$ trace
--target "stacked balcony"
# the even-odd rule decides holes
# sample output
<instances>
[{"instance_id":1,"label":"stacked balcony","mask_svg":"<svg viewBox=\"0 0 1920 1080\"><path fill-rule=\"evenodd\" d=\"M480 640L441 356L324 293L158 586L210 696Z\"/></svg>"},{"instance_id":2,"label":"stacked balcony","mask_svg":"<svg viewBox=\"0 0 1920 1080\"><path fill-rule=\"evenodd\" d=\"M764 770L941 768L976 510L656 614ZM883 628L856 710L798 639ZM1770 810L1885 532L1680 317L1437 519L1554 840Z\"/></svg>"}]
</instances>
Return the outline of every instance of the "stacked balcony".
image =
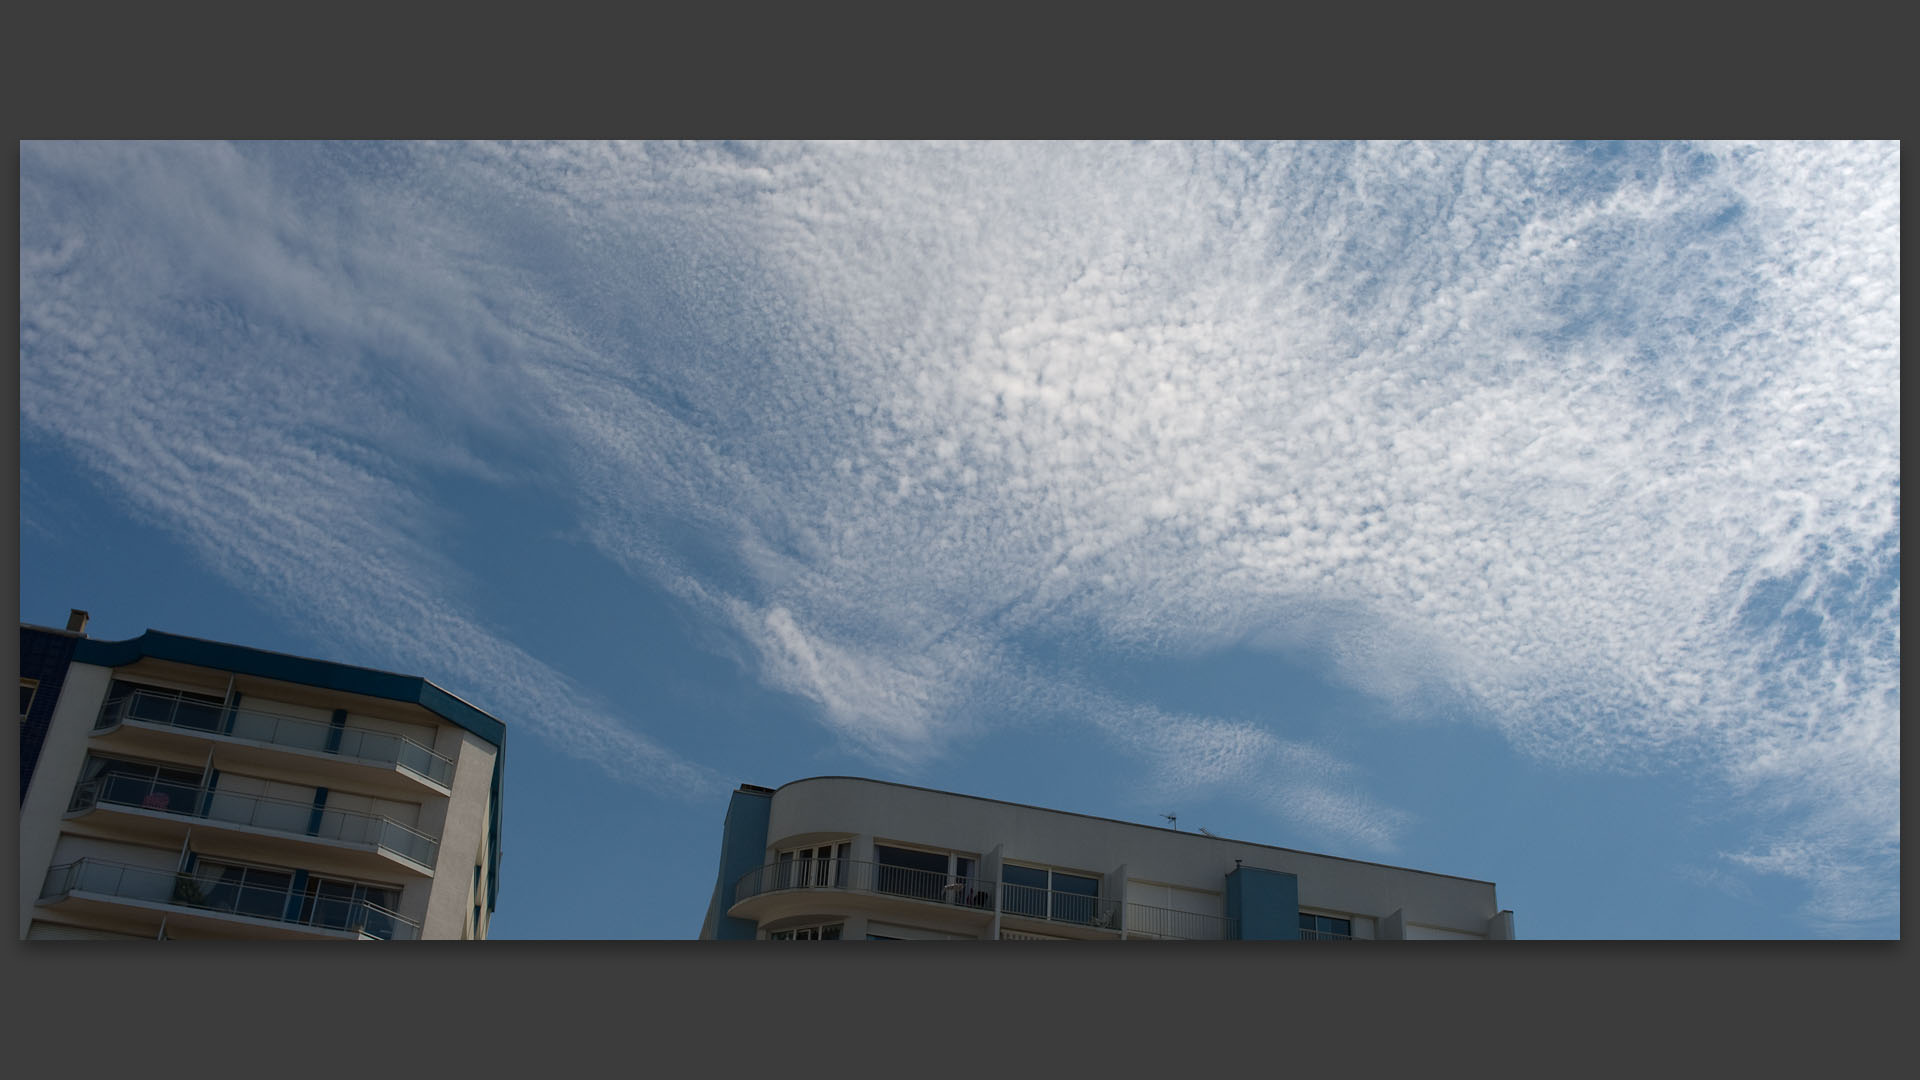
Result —
<instances>
[{"instance_id":1,"label":"stacked balcony","mask_svg":"<svg viewBox=\"0 0 1920 1080\"><path fill-rule=\"evenodd\" d=\"M1054 936L1156 940L1221 940L1235 937L1233 921L1218 916L1138 904L1123 905L1111 898L862 861L835 859L788 859L751 870L735 883L732 916L765 920L787 910L800 911L807 903L774 905L766 899L781 894L808 894L826 891L906 901L992 914L998 896L998 911L1004 921L1003 935L1011 939L1043 936L1019 930L1022 926Z\"/></svg>"},{"instance_id":2,"label":"stacked balcony","mask_svg":"<svg viewBox=\"0 0 1920 1080\"><path fill-rule=\"evenodd\" d=\"M88 857L50 867L39 897L39 904L97 916L125 925L198 930L225 936L295 939L413 940L419 937L419 925L382 906L363 900L304 895L295 890L293 873L284 889L197 879L194 875Z\"/></svg>"},{"instance_id":3,"label":"stacked balcony","mask_svg":"<svg viewBox=\"0 0 1920 1080\"><path fill-rule=\"evenodd\" d=\"M231 792L138 776L108 775L78 784L68 807L69 816L104 812L115 816L116 831L130 838L179 843L189 827L213 832L241 842L290 840L326 846L338 858L357 859L361 870L400 868L430 877L438 857L438 839L380 815L317 807L309 803Z\"/></svg>"},{"instance_id":4,"label":"stacked balcony","mask_svg":"<svg viewBox=\"0 0 1920 1080\"><path fill-rule=\"evenodd\" d=\"M95 737L112 736L113 742L130 750L155 750L187 740L218 743L224 760L239 765L269 766L289 753L302 757L301 771L361 788L403 796L448 795L456 766L451 759L403 735L329 723L252 708L233 708L194 694L143 689L122 690L110 696L94 726Z\"/></svg>"},{"instance_id":5,"label":"stacked balcony","mask_svg":"<svg viewBox=\"0 0 1920 1080\"><path fill-rule=\"evenodd\" d=\"M1217 915L1131 903L1126 904L1124 929L1126 938L1133 940L1225 940L1237 937L1237 921Z\"/></svg>"},{"instance_id":6,"label":"stacked balcony","mask_svg":"<svg viewBox=\"0 0 1920 1080\"><path fill-rule=\"evenodd\" d=\"M783 860L750 871L735 884L735 905L760 897L792 890L815 890L826 889L903 899L944 906L985 911L991 909L993 882L974 876L957 876L939 872L849 859L802 859Z\"/></svg>"}]
</instances>

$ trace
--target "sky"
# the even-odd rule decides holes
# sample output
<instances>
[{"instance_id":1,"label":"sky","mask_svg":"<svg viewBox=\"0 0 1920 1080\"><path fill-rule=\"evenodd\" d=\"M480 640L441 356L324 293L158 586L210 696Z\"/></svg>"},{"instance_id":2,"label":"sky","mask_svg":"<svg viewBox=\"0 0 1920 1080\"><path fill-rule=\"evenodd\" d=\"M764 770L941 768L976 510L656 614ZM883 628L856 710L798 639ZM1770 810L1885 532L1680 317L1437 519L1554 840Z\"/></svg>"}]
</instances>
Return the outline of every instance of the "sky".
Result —
<instances>
[{"instance_id":1,"label":"sky","mask_svg":"<svg viewBox=\"0 0 1920 1080\"><path fill-rule=\"evenodd\" d=\"M1494 881L1521 938L1893 938L1899 936L1899 144L745 144L85 143L20 146L21 620L56 627L84 607L91 637L121 641L150 628L426 676L508 724L504 851L493 938L695 938L713 888L728 792L822 774L877 778L1359 859Z\"/></svg>"}]
</instances>

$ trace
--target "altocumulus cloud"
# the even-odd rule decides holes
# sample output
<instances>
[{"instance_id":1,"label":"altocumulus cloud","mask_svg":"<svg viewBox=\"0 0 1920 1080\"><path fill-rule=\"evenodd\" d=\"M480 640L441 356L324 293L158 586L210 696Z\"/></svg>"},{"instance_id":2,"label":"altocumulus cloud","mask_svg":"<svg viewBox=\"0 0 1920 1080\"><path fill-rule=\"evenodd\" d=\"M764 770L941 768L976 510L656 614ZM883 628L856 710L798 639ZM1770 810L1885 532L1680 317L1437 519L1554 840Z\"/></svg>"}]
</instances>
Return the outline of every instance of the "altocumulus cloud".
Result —
<instances>
[{"instance_id":1,"label":"altocumulus cloud","mask_svg":"<svg viewBox=\"0 0 1920 1080\"><path fill-rule=\"evenodd\" d=\"M1351 768L1262 727L1113 700L1089 679L1029 662L1022 641L1072 640L1101 655L1193 655L1228 646L1320 650L1342 680L1404 708L1480 716L1529 753L1575 765L1696 764L1768 812L1769 830L1726 864L1803 878L1823 911L1840 920L1886 918L1898 900L1898 147L1893 145L1449 146L69 146L33 144L22 149L22 421L104 469L151 462L159 478L126 496L260 589L355 627L386 623L395 656L426 627L457 640L502 706L565 682L463 614L427 527L400 513L430 468L489 473L557 461L584 532L612 558L728 626L766 684L813 700L827 729L875 761L906 768L1031 708L1078 720L1143 758L1167 790L1270 779L1274 808L1384 850L1407 815L1370 796ZM617 746L661 784L704 785L707 775L574 692L551 733L579 747ZM390 402L432 385L403 417Z\"/></svg>"}]
</instances>

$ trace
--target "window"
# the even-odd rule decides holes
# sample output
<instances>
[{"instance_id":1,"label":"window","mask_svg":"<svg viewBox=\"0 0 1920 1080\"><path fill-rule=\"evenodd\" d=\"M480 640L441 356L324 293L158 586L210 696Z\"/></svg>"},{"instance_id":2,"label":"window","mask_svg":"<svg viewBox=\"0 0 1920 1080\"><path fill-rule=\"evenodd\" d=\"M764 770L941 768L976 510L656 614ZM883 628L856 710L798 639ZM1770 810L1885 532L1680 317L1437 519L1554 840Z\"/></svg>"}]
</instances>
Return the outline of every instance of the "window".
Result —
<instances>
[{"instance_id":1,"label":"window","mask_svg":"<svg viewBox=\"0 0 1920 1080\"><path fill-rule=\"evenodd\" d=\"M293 873L286 871L202 859L176 884L175 901L186 905L275 920L286 920L292 893Z\"/></svg>"},{"instance_id":2,"label":"window","mask_svg":"<svg viewBox=\"0 0 1920 1080\"><path fill-rule=\"evenodd\" d=\"M977 878L977 857L946 851L936 851L875 844L876 891L927 900L985 908L991 901Z\"/></svg>"},{"instance_id":3,"label":"window","mask_svg":"<svg viewBox=\"0 0 1920 1080\"><path fill-rule=\"evenodd\" d=\"M130 760L90 756L82 770L82 779L69 806L70 811L88 808L102 802L191 815L198 811L203 777L202 771Z\"/></svg>"},{"instance_id":4,"label":"window","mask_svg":"<svg viewBox=\"0 0 1920 1080\"><path fill-rule=\"evenodd\" d=\"M314 877L309 880L299 908L299 921L322 927L356 931L376 938L391 939L394 931L393 913L398 908L400 889L341 879Z\"/></svg>"},{"instance_id":5,"label":"window","mask_svg":"<svg viewBox=\"0 0 1920 1080\"><path fill-rule=\"evenodd\" d=\"M20 717L23 722L26 720L36 694L39 683L38 679L24 678L20 680L21 687L20 708Z\"/></svg>"},{"instance_id":6,"label":"window","mask_svg":"<svg viewBox=\"0 0 1920 1080\"><path fill-rule=\"evenodd\" d=\"M1352 940L1352 924L1350 919L1339 918L1302 912L1299 916L1299 935L1301 940Z\"/></svg>"},{"instance_id":7,"label":"window","mask_svg":"<svg viewBox=\"0 0 1920 1080\"><path fill-rule=\"evenodd\" d=\"M1091 925L1096 923L1104 913L1098 899L1101 881L1096 877L1045 868L1009 864L1003 866L1002 912L1034 918Z\"/></svg>"},{"instance_id":8,"label":"window","mask_svg":"<svg viewBox=\"0 0 1920 1080\"><path fill-rule=\"evenodd\" d=\"M828 924L793 928L771 932L768 936L768 940L840 940L843 924Z\"/></svg>"},{"instance_id":9,"label":"window","mask_svg":"<svg viewBox=\"0 0 1920 1080\"><path fill-rule=\"evenodd\" d=\"M851 843L841 842L837 844L821 844L780 852L777 857L778 869L775 888L847 887L847 862Z\"/></svg>"},{"instance_id":10,"label":"window","mask_svg":"<svg viewBox=\"0 0 1920 1080\"><path fill-rule=\"evenodd\" d=\"M96 729L106 728L125 719L212 732L221 731L224 721L225 699L219 696L167 689L114 680L111 684Z\"/></svg>"}]
</instances>

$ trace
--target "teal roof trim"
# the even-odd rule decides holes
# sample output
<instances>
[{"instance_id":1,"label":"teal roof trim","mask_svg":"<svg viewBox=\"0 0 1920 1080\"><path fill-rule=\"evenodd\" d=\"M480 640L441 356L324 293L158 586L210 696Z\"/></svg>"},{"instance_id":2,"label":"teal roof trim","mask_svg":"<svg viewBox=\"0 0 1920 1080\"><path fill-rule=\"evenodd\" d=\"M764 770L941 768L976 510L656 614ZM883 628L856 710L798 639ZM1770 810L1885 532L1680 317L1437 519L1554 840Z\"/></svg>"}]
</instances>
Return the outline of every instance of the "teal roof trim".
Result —
<instances>
[{"instance_id":1,"label":"teal roof trim","mask_svg":"<svg viewBox=\"0 0 1920 1080\"><path fill-rule=\"evenodd\" d=\"M497 747L491 787L492 792L487 893L488 911L496 909L502 823L505 724L422 677L405 675L166 633L149 629L138 638L115 642L84 638L77 640L72 661L104 667L122 667L146 657L418 705Z\"/></svg>"},{"instance_id":2,"label":"teal roof trim","mask_svg":"<svg viewBox=\"0 0 1920 1080\"><path fill-rule=\"evenodd\" d=\"M422 678L148 630L138 638L117 642L83 639L77 641L73 659L78 662L108 667L124 666L148 657L282 681L420 705L498 747L504 745L504 723Z\"/></svg>"}]
</instances>

